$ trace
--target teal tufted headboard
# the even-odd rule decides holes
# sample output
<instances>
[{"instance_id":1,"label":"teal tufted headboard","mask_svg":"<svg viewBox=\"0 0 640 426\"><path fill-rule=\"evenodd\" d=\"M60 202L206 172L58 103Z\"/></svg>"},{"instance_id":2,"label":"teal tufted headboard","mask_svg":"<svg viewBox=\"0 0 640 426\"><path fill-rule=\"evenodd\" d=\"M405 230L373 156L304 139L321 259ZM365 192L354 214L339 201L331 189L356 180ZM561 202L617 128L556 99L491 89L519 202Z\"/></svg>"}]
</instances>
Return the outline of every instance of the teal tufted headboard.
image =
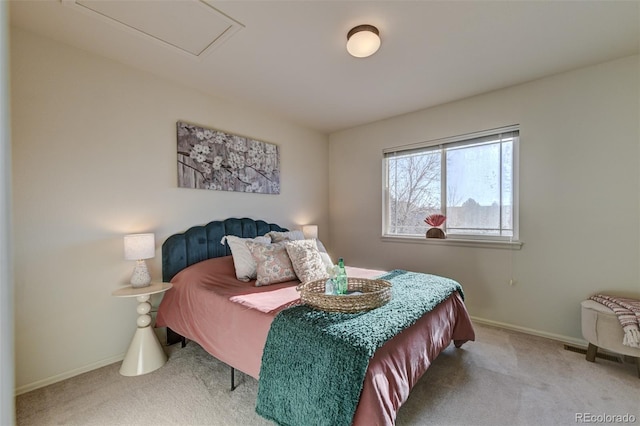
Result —
<instances>
[{"instance_id":1,"label":"teal tufted headboard","mask_svg":"<svg viewBox=\"0 0 640 426\"><path fill-rule=\"evenodd\" d=\"M230 218L223 221L213 221L205 225L192 227L183 233L175 234L168 237L162 245L162 270L163 282L168 282L181 270L195 263L212 258L226 256L231 254L228 244L220 244L222 237L226 235L233 235L244 238L253 238L264 235L271 231L288 231L276 224L271 224L261 220L255 220L248 218Z\"/></svg>"}]
</instances>

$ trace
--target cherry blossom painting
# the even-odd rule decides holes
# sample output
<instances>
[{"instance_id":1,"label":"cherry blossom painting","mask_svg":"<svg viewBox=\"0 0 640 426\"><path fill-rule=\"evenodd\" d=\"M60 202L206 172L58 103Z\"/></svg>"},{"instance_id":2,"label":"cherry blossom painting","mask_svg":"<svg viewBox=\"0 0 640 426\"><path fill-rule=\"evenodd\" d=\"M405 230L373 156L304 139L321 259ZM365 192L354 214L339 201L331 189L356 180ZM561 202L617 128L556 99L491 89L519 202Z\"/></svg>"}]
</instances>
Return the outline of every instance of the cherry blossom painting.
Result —
<instances>
[{"instance_id":1,"label":"cherry blossom painting","mask_svg":"<svg viewBox=\"0 0 640 426\"><path fill-rule=\"evenodd\" d=\"M276 194L280 194L280 176L279 153L277 145L227 133L222 131L205 128L183 122L177 122L178 187L231 191Z\"/></svg>"}]
</instances>

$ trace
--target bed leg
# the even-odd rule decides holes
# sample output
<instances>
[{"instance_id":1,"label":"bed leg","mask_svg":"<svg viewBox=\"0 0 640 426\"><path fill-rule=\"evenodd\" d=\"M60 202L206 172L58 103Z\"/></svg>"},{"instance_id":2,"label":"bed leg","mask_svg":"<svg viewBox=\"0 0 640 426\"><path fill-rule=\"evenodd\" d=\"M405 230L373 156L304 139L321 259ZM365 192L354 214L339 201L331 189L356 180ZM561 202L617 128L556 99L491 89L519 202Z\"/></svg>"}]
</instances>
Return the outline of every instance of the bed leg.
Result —
<instances>
[{"instance_id":1,"label":"bed leg","mask_svg":"<svg viewBox=\"0 0 640 426\"><path fill-rule=\"evenodd\" d=\"M235 370L232 366L231 369L231 391L234 391L236 387L235 382Z\"/></svg>"},{"instance_id":2,"label":"bed leg","mask_svg":"<svg viewBox=\"0 0 640 426\"><path fill-rule=\"evenodd\" d=\"M167 339L167 345L171 345L181 341L182 344L182 348L184 348L186 344L186 338L167 327L166 331Z\"/></svg>"},{"instance_id":3,"label":"bed leg","mask_svg":"<svg viewBox=\"0 0 640 426\"><path fill-rule=\"evenodd\" d=\"M595 357L596 359L598 347L597 346L592 344L593 343L589 343L588 346L586 354L586 360L590 362L595 362Z\"/></svg>"}]
</instances>

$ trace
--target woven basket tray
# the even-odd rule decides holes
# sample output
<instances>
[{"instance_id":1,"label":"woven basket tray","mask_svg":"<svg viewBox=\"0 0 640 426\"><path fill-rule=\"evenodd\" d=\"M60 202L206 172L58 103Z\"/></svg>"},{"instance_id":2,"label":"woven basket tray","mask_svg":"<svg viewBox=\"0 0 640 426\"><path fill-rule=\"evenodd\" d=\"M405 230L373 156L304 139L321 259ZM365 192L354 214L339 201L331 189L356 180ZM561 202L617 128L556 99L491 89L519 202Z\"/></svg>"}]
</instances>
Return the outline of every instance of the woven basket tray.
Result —
<instances>
[{"instance_id":1,"label":"woven basket tray","mask_svg":"<svg viewBox=\"0 0 640 426\"><path fill-rule=\"evenodd\" d=\"M391 285L388 281L376 279L352 278L348 278L348 292L357 291L363 293L356 295L324 295L326 279L317 280L302 284L297 287L301 294L301 298L302 302L316 309L332 312L350 313L368 311L386 304L391 298Z\"/></svg>"}]
</instances>

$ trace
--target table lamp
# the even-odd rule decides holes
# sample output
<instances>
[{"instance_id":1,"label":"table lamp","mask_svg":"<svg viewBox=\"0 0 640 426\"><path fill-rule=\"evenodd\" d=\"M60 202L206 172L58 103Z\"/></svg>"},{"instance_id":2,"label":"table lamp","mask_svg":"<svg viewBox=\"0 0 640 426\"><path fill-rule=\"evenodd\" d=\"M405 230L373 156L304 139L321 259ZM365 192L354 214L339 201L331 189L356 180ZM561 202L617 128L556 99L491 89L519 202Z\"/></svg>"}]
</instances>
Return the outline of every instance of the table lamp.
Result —
<instances>
[{"instance_id":1,"label":"table lamp","mask_svg":"<svg viewBox=\"0 0 640 426\"><path fill-rule=\"evenodd\" d=\"M316 225L305 225L302 227L302 231L304 235L305 239L317 239L318 237L318 226Z\"/></svg>"},{"instance_id":2,"label":"table lamp","mask_svg":"<svg viewBox=\"0 0 640 426\"><path fill-rule=\"evenodd\" d=\"M151 278L145 260L155 257L155 239L153 233L145 233L143 234L133 234L125 235L124 240L124 251L126 260L136 260L136 265L132 274L130 282L132 286L136 288L149 286L151 282Z\"/></svg>"}]
</instances>

